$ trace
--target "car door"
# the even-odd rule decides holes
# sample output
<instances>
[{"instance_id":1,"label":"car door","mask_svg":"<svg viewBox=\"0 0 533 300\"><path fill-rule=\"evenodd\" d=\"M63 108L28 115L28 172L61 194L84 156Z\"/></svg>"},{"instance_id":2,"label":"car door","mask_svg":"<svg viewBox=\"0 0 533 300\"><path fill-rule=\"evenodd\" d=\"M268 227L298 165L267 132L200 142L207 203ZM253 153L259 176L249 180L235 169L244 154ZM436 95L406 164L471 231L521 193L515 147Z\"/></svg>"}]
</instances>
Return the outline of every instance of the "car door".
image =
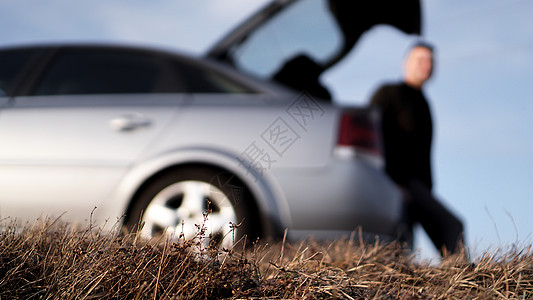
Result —
<instances>
[{"instance_id":1,"label":"car door","mask_svg":"<svg viewBox=\"0 0 533 300\"><path fill-rule=\"evenodd\" d=\"M25 78L35 77L35 81L26 87L26 96L3 97L4 102L0 116L0 216L15 215L30 219L38 217L38 212L56 216L65 212L69 219L88 219L93 208L102 206L126 171L148 153L151 145L175 116L184 97L179 93L152 93L175 88L179 81L165 59L148 52L133 52L123 49L82 47L50 50L48 62L39 77L32 72Z\"/></svg>"}]
</instances>

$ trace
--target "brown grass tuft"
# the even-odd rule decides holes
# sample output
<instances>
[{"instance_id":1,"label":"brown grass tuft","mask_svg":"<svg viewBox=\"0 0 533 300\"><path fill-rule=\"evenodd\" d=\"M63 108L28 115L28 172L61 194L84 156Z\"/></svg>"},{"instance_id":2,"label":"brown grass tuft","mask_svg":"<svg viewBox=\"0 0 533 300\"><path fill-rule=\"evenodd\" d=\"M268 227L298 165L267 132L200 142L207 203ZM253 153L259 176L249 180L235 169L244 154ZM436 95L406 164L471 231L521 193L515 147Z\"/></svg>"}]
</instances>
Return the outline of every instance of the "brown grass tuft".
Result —
<instances>
[{"instance_id":1,"label":"brown grass tuft","mask_svg":"<svg viewBox=\"0 0 533 300\"><path fill-rule=\"evenodd\" d=\"M119 230L104 232L91 227L81 228L48 220L20 227L4 219L0 233L0 299L262 299L533 299L533 257L530 247L505 253L486 253L474 262L469 262L465 255L449 256L438 265L416 262L411 254L394 244L367 244L351 239L322 243L310 240L295 244L282 242L271 244L256 242L249 246L220 251L203 247L200 240L171 242L167 240L145 241L134 235L119 234Z\"/></svg>"}]
</instances>

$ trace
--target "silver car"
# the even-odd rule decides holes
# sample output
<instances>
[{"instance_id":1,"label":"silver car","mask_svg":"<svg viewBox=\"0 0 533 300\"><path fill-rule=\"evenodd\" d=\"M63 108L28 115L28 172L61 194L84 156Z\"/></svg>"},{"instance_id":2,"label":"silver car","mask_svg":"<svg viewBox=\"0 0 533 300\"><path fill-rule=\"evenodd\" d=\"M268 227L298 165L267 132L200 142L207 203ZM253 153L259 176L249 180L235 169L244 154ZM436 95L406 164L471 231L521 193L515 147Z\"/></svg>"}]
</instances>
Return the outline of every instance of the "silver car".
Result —
<instances>
[{"instance_id":1,"label":"silver car","mask_svg":"<svg viewBox=\"0 0 533 300\"><path fill-rule=\"evenodd\" d=\"M378 114L366 108L339 107L331 103L328 90L320 83L319 74L340 60L352 49L360 35L374 24L389 23L408 33L419 32L420 22L416 5L403 17L378 15L379 9L346 1L274 1L219 42L203 57L196 58L155 49L118 45L34 45L0 49L0 216L32 221L41 216L60 216L67 221L88 221L98 224L119 222L130 229L140 224L142 233L152 237L164 233L193 238L200 230L212 241L227 247L243 236L278 237L287 229L289 239L298 239L313 236L319 239L340 237L360 227L365 233L395 238L409 235L410 229L403 226L403 208L401 194L382 169L383 161L379 145ZM362 19L347 18L346 10L358 11ZM358 24L373 14L381 16L368 24Z\"/></svg>"}]
</instances>

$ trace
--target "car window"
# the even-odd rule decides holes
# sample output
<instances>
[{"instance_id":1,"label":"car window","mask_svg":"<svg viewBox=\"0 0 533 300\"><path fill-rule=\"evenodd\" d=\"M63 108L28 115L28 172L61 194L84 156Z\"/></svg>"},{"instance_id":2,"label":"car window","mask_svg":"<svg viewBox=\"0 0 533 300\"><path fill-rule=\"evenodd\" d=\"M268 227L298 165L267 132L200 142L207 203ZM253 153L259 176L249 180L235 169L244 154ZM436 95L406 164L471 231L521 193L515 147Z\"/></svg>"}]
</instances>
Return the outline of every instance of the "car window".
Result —
<instances>
[{"instance_id":1,"label":"car window","mask_svg":"<svg viewBox=\"0 0 533 300\"><path fill-rule=\"evenodd\" d=\"M35 51L30 49L25 49L23 50L8 50L0 52L0 97L6 96L11 92L13 88L17 78L20 74L24 67L29 61Z\"/></svg>"},{"instance_id":2,"label":"car window","mask_svg":"<svg viewBox=\"0 0 533 300\"><path fill-rule=\"evenodd\" d=\"M298 1L268 21L238 47L232 55L233 61L239 69L245 70L263 78L270 78L287 60L304 55L319 65L326 61L334 55L342 48L344 39L335 19L327 5L328 1ZM322 37L317 40L317 36Z\"/></svg>"},{"instance_id":3,"label":"car window","mask_svg":"<svg viewBox=\"0 0 533 300\"><path fill-rule=\"evenodd\" d=\"M239 82L215 70L199 64L194 64L179 60L174 62L174 65L178 71L179 74L185 88L184 92L191 93L253 93L256 92L246 85Z\"/></svg>"},{"instance_id":4,"label":"car window","mask_svg":"<svg viewBox=\"0 0 533 300\"><path fill-rule=\"evenodd\" d=\"M248 88L210 69L165 55L157 55L149 52L109 49L70 49L61 51L53 60L32 94L37 95L97 94L138 93L224 93L251 92Z\"/></svg>"},{"instance_id":5,"label":"car window","mask_svg":"<svg viewBox=\"0 0 533 300\"><path fill-rule=\"evenodd\" d=\"M42 79L38 84L33 94L40 95L83 94L133 93L149 93L155 91L164 72L171 72L154 57L132 52L100 49L78 50L63 50L53 61Z\"/></svg>"}]
</instances>

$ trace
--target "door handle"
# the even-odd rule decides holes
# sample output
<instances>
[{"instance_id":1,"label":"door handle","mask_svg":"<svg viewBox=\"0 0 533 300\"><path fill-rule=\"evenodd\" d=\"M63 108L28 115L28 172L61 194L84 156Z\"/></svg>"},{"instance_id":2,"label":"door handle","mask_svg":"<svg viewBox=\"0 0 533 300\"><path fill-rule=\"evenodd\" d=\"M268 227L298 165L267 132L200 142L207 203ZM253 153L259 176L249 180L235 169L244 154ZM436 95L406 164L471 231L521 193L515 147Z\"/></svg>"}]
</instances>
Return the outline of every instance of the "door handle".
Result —
<instances>
[{"instance_id":1,"label":"door handle","mask_svg":"<svg viewBox=\"0 0 533 300\"><path fill-rule=\"evenodd\" d=\"M130 114L118 117L110 120L110 127L115 130L120 131L130 131L138 128L147 127L152 124L152 120L148 119L143 115L139 113L133 113L135 114Z\"/></svg>"}]
</instances>

